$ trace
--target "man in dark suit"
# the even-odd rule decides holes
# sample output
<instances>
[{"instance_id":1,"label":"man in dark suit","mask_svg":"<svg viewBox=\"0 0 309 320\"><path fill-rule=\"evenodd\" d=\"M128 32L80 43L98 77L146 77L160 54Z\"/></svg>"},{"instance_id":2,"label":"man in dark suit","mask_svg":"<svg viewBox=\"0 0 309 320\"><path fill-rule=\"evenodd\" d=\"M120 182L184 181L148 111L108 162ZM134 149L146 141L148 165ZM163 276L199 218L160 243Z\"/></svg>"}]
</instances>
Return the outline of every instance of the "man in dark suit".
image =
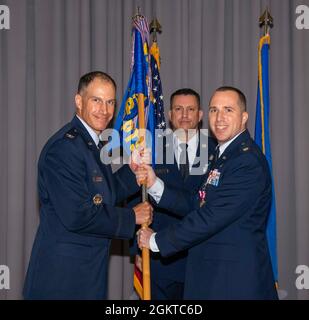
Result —
<instances>
[{"instance_id":1,"label":"man in dark suit","mask_svg":"<svg viewBox=\"0 0 309 320\"><path fill-rule=\"evenodd\" d=\"M188 88L183 88L174 92L170 98L170 108L169 115L170 125L173 131L169 137L164 140L163 151L162 164L155 164L155 171L157 176L174 187L182 188L188 192L193 190L197 191L204 173L202 164L195 160L199 158L200 153L207 153L208 143L206 139L199 134L199 127L203 117L203 112L200 105L200 97L198 93L192 89ZM183 292L187 251L182 251L170 257L163 257L157 253L151 253L151 298L155 300L177 300L183 298ZM181 220L187 212L179 211L172 212L164 209L156 208L153 221L152 228L156 231L160 231ZM169 163L168 158L172 160Z\"/></svg>"},{"instance_id":2,"label":"man in dark suit","mask_svg":"<svg viewBox=\"0 0 309 320\"><path fill-rule=\"evenodd\" d=\"M114 80L108 75L102 72L92 72L81 77L75 100L77 111L73 120L52 136L42 150L38 165L38 187L40 203L40 222L33 247L24 288L24 298L29 299L106 299L107 271L110 243L112 238L128 239L134 236L135 225L151 220L152 212L151 206L146 202L138 205L131 209L115 207L115 204L136 191L138 187L135 181L135 177L127 165L113 175L111 168L100 161L100 146L99 135L106 128L113 116L115 105L115 98L116 86Z\"/></svg>"},{"instance_id":3,"label":"man in dark suit","mask_svg":"<svg viewBox=\"0 0 309 320\"><path fill-rule=\"evenodd\" d=\"M250 137L246 127L248 116L246 109L246 98L240 90L232 87L222 87L216 90L210 101L209 108L209 125L218 142L216 153L210 156L211 162L203 184L200 189L198 195L193 195L191 199L182 192L173 189L166 183L157 178L151 168L146 166L138 174L138 179L143 179L147 170L149 194L152 188L161 189L161 197L156 189L156 200L159 206L175 212L190 212L183 220L156 234L149 229L140 231L140 246L148 246L154 251L159 251L164 257L189 248L187 262L184 299L277 299L277 295L266 237L266 224L271 203L271 178L267 162L259 148Z\"/></svg>"}]
</instances>

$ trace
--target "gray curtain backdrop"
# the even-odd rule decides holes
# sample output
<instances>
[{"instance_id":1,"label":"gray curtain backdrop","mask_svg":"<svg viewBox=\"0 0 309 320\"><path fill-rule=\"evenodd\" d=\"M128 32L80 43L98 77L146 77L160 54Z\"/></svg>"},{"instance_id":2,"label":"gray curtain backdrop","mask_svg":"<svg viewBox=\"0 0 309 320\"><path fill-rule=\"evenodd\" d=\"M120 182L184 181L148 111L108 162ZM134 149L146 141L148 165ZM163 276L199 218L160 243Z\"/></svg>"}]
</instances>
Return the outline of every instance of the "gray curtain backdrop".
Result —
<instances>
[{"instance_id":1,"label":"gray curtain backdrop","mask_svg":"<svg viewBox=\"0 0 309 320\"><path fill-rule=\"evenodd\" d=\"M309 30L298 30L295 26L297 4L309 5L308 0L145 0L2 0L10 9L10 30L0 30L0 103L1 109L0 128L0 264L10 267L10 290L0 290L0 299L20 299L23 282L35 233L39 219L36 181L38 157L44 144L51 135L72 118L74 111L74 96L79 78L82 74L95 69L105 70L114 77L118 85L117 97L120 102L128 80L131 55L131 18L138 4L150 21L156 15L163 27L163 32L158 38L162 59L161 74L165 99L165 107L168 111L168 99L173 90L182 87L191 87L200 92L205 111L212 91L223 84L237 86L247 94L250 117L249 130L254 134L254 126L257 83L257 49L260 33L258 19L267 4L274 18L274 27L271 31L270 76L271 102L271 113L270 118L274 177L277 200L278 256L280 296L286 299L309 299L309 290L297 290L295 285L297 265L309 265L309 214L309 172L307 168L309 161L309 136L308 132L309 108ZM127 242L115 241L110 262L109 299L133 299L132 280L132 267L127 251ZM203 127L207 127L206 115Z\"/></svg>"}]
</instances>

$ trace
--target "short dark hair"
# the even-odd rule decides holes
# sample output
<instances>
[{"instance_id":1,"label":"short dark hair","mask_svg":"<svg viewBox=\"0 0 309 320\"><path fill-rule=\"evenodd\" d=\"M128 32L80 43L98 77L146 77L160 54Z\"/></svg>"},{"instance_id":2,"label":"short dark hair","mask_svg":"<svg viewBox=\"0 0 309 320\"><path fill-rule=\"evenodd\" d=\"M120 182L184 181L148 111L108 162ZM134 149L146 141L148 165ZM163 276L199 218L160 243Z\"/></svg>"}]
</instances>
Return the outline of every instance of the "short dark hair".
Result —
<instances>
[{"instance_id":1,"label":"short dark hair","mask_svg":"<svg viewBox=\"0 0 309 320\"><path fill-rule=\"evenodd\" d=\"M242 112L246 112L247 108L247 106L246 97L242 91L235 87L229 86L222 86L218 88L217 88L214 93L217 92L233 91L234 92L238 94L239 101L239 105Z\"/></svg>"},{"instance_id":2,"label":"short dark hair","mask_svg":"<svg viewBox=\"0 0 309 320\"><path fill-rule=\"evenodd\" d=\"M84 89L88 87L88 86L94 79L98 78L104 81L110 82L114 87L116 91L116 84L114 80L111 76L104 72L100 71L93 71L91 72L86 74L81 77L79 81L78 88L78 93L80 94Z\"/></svg>"},{"instance_id":3,"label":"short dark hair","mask_svg":"<svg viewBox=\"0 0 309 320\"><path fill-rule=\"evenodd\" d=\"M172 93L171 97L170 98L170 108L172 108L172 105L174 97L180 95L190 95L195 96L198 103L198 107L200 110L200 95L194 90L190 88L181 88L183 89L179 89Z\"/></svg>"}]
</instances>

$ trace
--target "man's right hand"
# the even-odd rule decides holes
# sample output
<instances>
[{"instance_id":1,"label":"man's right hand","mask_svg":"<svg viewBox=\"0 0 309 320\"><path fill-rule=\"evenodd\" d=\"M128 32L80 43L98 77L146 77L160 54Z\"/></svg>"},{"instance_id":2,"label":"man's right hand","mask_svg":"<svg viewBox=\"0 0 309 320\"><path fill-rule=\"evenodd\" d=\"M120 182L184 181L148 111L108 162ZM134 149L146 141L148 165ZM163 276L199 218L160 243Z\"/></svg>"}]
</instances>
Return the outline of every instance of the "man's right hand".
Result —
<instances>
[{"instance_id":1,"label":"man's right hand","mask_svg":"<svg viewBox=\"0 0 309 320\"><path fill-rule=\"evenodd\" d=\"M146 224L150 225L152 222L153 213L153 209L151 205L146 201L144 202L139 204L134 207L133 206L134 213L135 211L136 224L141 225L146 223Z\"/></svg>"},{"instance_id":2,"label":"man's right hand","mask_svg":"<svg viewBox=\"0 0 309 320\"><path fill-rule=\"evenodd\" d=\"M148 148L144 148L140 146L132 152L130 158L129 165L133 173L135 173L139 166L143 164L151 164L152 159L151 156L151 150Z\"/></svg>"},{"instance_id":3,"label":"man's right hand","mask_svg":"<svg viewBox=\"0 0 309 320\"><path fill-rule=\"evenodd\" d=\"M135 172L137 183L139 185L140 185L145 181L147 181L147 188L148 188L152 187L155 182L157 177L153 169L150 165L143 164L138 167L138 168Z\"/></svg>"}]
</instances>

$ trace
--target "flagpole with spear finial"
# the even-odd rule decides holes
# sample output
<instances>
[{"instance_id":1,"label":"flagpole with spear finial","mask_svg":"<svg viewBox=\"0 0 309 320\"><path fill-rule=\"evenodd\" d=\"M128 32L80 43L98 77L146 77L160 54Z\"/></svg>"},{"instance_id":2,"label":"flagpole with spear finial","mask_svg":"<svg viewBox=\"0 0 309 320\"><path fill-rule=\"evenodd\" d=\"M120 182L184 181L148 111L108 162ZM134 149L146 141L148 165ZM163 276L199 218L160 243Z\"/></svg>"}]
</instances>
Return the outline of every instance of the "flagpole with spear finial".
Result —
<instances>
[{"instance_id":1,"label":"flagpole with spear finial","mask_svg":"<svg viewBox=\"0 0 309 320\"><path fill-rule=\"evenodd\" d=\"M260 28L264 28L264 33L259 42L259 53L264 43L266 43L270 44L270 38L269 31L273 26L273 18L270 14L270 13L267 6L264 12L260 17L259 20L259 24ZM258 65L259 70L258 71L260 75L262 72L261 68L262 68L261 56L259 54L259 61ZM262 150L265 155L265 140L263 136L262 138ZM264 120L263 116L261 120L262 122L262 126L264 126ZM259 81L261 82L262 81L261 77L259 77ZM261 85L262 87L262 83L258 83ZM259 98L262 99L262 97Z\"/></svg>"},{"instance_id":2,"label":"flagpole with spear finial","mask_svg":"<svg viewBox=\"0 0 309 320\"><path fill-rule=\"evenodd\" d=\"M151 47L151 53L155 59L158 67L159 70L161 61L160 60L160 56L159 49L157 43L157 33L161 34L162 32L162 27L157 18L154 18L150 24L150 34L152 34L152 41L153 43Z\"/></svg>"},{"instance_id":3,"label":"flagpole with spear finial","mask_svg":"<svg viewBox=\"0 0 309 320\"><path fill-rule=\"evenodd\" d=\"M150 254L148 248L142 248L142 264L143 286L143 295L142 300L151 300L150 273ZM146 127L145 118L145 97L143 93L139 93L137 98L138 106L138 113L139 135L139 141L141 146L146 147L145 131ZM142 202L148 201L147 186L147 179L142 184ZM138 5L137 9L137 13L134 17L134 19L143 17L140 13L140 8ZM146 228L150 225L148 223L144 223L140 228Z\"/></svg>"},{"instance_id":4,"label":"flagpole with spear finial","mask_svg":"<svg viewBox=\"0 0 309 320\"><path fill-rule=\"evenodd\" d=\"M152 40L153 42L157 42L157 33L162 33L162 27L159 22L157 18L154 18L151 23L150 26L150 33L154 35L153 36Z\"/></svg>"},{"instance_id":5,"label":"flagpole with spear finial","mask_svg":"<svg viewBox=\"0 0 309 320\"><path fill-rule=\"evenodd\" d=\"M264 12L260 17L259 20L259 24L260 28L264 27L264 36L268 35L269 33L270 28L274 27L273 26L273 18L270 14L270 13L267 6Z\"/></svg>"},{"instance_id":6,"label":"flagpole with spear finial","mask_svg":"<svg viewBox=\"0 0 309 320\"><path fill-rule=\"evenodd\" d=\"M263 153L266 155L268 162L271 157L268 153L266 146L269 145L269 136L267 139L267 128L269 125L267 120L264 115L266 109L267 104L269 106L269 102L265 104L264 97L267 101L266 97L270 95L265 92L269 92L269 84L265 84L267 83L265 79L268 79L268 62L267 65L267 70L263 70L263 64L265 67L265 62L266 61L262 62L262 51L265 44L270 45L270 29L274 26L273 22L273 18L270 13L267 6L264 12L259 19L259 24L260 28L264 28L263 35L260 39L259 44L259 48L258 75L258 92L260 104L260 114L259 112L261 130L260 135L261 135L259 143ZM276 289L278 290L278 272L277 267L276 246L274 238L276 233L275 220L276 212L275 201L273 202L270 210L269 218L266 231L267 235L267 239L270 251L272 266L274 277ZM273 192L273 200L274 201L274 190ZM270 166L271 168L271 161Z\"/></svg>"}]
</instances>

